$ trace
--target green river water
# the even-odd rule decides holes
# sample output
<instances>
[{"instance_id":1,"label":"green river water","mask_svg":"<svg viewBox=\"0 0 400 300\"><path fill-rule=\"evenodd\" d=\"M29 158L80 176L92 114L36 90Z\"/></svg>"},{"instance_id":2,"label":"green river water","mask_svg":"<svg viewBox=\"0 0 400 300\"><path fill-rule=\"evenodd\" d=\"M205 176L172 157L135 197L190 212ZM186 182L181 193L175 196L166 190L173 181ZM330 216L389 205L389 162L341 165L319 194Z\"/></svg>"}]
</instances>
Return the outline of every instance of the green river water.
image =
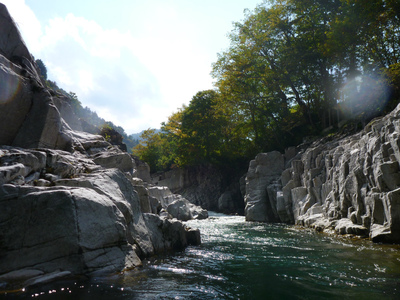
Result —
<instances>
[{"instance_id":1,"label":"green river water","mask_svg":"<svg viewBox=\"0 0 400 300\"><path fill-rule=\"evenodd\" d=\"M366 240L359 240L346 237L331 236L289 226L245 222L244 217L212 214L208 220L189 221L188 226L201 229L202 246L189 247L182 253L157 257L145 262L143 268L121 274L87 280L73 280L56 282L51 284L28 289L23 294L3 295L6 299L400 299L400 247L391 245L378 245Z\"/></svg>"}]
</instances>

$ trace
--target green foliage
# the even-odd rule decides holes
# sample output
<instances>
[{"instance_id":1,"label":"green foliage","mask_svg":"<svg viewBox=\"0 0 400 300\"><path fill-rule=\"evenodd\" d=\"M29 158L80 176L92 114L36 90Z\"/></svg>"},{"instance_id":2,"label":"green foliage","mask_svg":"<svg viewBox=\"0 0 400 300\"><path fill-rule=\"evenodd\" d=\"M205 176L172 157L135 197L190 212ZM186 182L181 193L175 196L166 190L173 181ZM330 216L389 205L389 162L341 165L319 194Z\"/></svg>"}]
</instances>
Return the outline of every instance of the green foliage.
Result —
<instances>
[{"instance_id":1,"label":"green foliage","mask_svg":"<svg viewBox=\"0 0 400 300\"><path fill-rule=\"evenodd\" d=\"M231 44L227 50L219 54L212 71L216 89L198 92L188 106L184 106L169 117L168 121L162 124L161 130L149 129L143 132L139 140L127 136L123 129L109 122L104 133L106 137L111 139L110 127L123 136L125 141L139 142L132 151L141 159L149 163L152 172L191 165L212 164L226 169L252 158L258 151L283 150L288 146L297 145L307 136L320 134L324 128L334 128L345 119L356 124L366 123L375 116L396 105L400 98L400 4L398 0L377 0L371 1L343 0L271 0L264 2L253 11L247 11L243 21L236 23L230 35ZM99 127L105 123L94 112L82 107L75 94L70 93L71 102L80 117Z\"/></svg>"},{"instance_id":2,"label":"green foliage","mask_svg":"<svg viewBox=\"0 0 400 300\"><path fill-rule=\"evenodd\" d=\"M209 91L198 92L192 99L188 107L182 112L181 125L181 129L182 135L181 140L182 156L186 165L191 165L201 163L218 161L218 157L221 155L223 138L222 129L224 122L224 116L217 114L216 108L218 93L212 90L207 90Z\"/></svg>"},{"instance_id":3,"label":"green foliage","mask_svg":"<svg viewBox=\"0 0 400 300\"><path fill-rule=\"evenodd\" d=\"M134 149L132 153L149 164L152 172L170 169L176 167L190 166L202 164L213 164L217 166L222 166L227 163L242 159L246 152L246 148L238 142L242 139L237 137L241 127L234 128L235 124L231 124L221 108L221 102L220 95L217 91L211 90L206 91L198 92L192 99L189 106L184 106L180 110L169 117L168 122L162 124L161 131L158 132L154 129L147 129L141 136L140 143ZM244 136L242 140L248 140Z\"/></svg>"},{"instance_id":4,"label":"green foliage","mask_svg":"<svg viewBox=\"0 0 400 300\"><path fill-rule=\"evenodd\" d=\"M111 126L109 124L105 123L101 128L100 131L100 135L101 135L110 143L114 145L121 145L123 142L123 138L121 134Z\"/></svg>"},{"instance_id":5,"label":"green foliage","mask_svg":"<svg viewBox=\"0 0 400 300\"><path fill-rule=\"evenodd\" d=\"M161 141L160 134L154 129L149 128L142 133L140 143L133 148L133 154L137 156L142 160L148 163L150 167L151 172L154 172L160 169L159 167L160 163L160 159L162 151L161 146Z\"/></svg>"},{"instance_id":6,"label":"green foliage","mask_svg":"<svg viewBox=\"0 0 400 300\"><path fill-rule=\"evenodd\" d=\"M385 108L392 108L399 102L400 72L400 4L398 0L379 0L369 1L347 0L270 0L260 5L253 11L247 11L243 21L237 23L230 35L231 44L229 49L218 55L218 59L213 65L216 90L199 92L193 98L189 105L170 117L169 122L163 123L162 132L144 136L147 140L139 147L144 154L146 146L151 148L153 170L167 169L172 167L205 163L226 166L253 157L255 153L262 151L281 150L289 146L299 144L306 136L320 134L325 127L333 128L344 119L353 119L357 124L366 122L376 115L384 113ZM392 92L389 102L389 87Z\"/></svg>"},{"instance_id":7,"label":"green foliage","mask_svg":"<svg viewBox=\"0 0 400 300\"><path fill-rule=\"evenodd\" d=\"M397 64L390 65L388 69L385 69L385 73L386 77L385 78L391 90L392 94L392 96L388 104L388 106L386 110L392 110L400 101L400 63L395 63Z\"/></svg>"},{"instance_id":8,"label":"green foliage","mask_svg":"<svg viewBox=\"0 0 400 300\"><path fill-rule=\"evenodd\" d=\"M78 98L76 94L72 92L69 92L69 94L70 104L76 115L80 115L80 112L83 108L81 103Z\"/></svg>"},{"instance_id":9,"label":"green foliage","mask_svg":"<svg viewBox=\"0 0 400 300\"><path fill-rule=\"evenodd\" d=\"M244 21L236 24L231 36L231 47L220 55L213 67L213 73L217 86L228 104L233 107L229 110L238 117L245 115L241 122L247 124L248 134L254 140L255 148L267 150L271 147L280 149L300 140L293 135L302 127L313 130L307 134L316 134L322 129L340 122L337 117L353 117L368 118L381 111L386 102L385 83L382 79L382 71L400 60L400 40L398 6L393 1L309 0L280 0L261 5L253 12L248 12ZM338 102L343 107L350 107L351 114L345 115L339 111ZM347 90L343 90L343 85L357 78L360 84L347 85ZM270 146L265 145L267 140Z\"/></svg>"},{"instance_id":10,"label":"green foliage","mask_svg":"<svg viewBox=\"0 0 400 300\"><path fill-rule=\"evenodd\" d=\"M36 63L39 68L40 74L43 78L45 80L47 80L47 69L44 63L41 59L36 59L35 61Z\"/></svg>"}]
</instances>

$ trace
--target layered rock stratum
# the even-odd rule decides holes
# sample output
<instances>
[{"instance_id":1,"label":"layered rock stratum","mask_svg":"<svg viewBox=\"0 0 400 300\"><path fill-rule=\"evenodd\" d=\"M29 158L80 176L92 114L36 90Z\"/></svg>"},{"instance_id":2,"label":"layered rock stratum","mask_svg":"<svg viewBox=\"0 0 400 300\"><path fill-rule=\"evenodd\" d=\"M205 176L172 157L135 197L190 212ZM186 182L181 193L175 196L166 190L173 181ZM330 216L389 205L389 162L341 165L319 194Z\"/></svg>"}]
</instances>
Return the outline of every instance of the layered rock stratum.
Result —
<instances>
[{"instance_id":1,"label":"layered rock stratum","mask_svg":"<svg viewBox=\"0 0 400 300\"><path fill-rule=\"evenodd\" d=\"M189 203L179 195L172 194L167 188L155 195L152 191L163 187L154 188L149 182L150 176L148 166L110 144L101 136L83 132L80 121L75 115L66 96L47 88L45 80L39 75L38 67L23 41L16 25L4 5L0 3L0 286L5 287L16 284L22 286L34 284L69 275L118 272L140 266L142 258L166 251L183 249L189 244L200 244L200 231L188 228L177 219L202 218L207 216L207 212Z\"/></svg>"},{"instance_id":2,"label":"layered rock stratum","mask_svg":"<svg viewBox=\"0 0 400 300\"><path fill-rule=\"evenodd\" d=\"M278 222L302 225L315 228L319 231L334 231L339 234L352 234L370 238L376 242L400 243L400 174L399 170L400 154L400 104L396 109L386 116L374 119L360 133L340 138L322 138L306 146L288 149L285 154L274 152L258 154L250 164L246 180L245 213L247 221Z\"/></svg>"}]
</instances>

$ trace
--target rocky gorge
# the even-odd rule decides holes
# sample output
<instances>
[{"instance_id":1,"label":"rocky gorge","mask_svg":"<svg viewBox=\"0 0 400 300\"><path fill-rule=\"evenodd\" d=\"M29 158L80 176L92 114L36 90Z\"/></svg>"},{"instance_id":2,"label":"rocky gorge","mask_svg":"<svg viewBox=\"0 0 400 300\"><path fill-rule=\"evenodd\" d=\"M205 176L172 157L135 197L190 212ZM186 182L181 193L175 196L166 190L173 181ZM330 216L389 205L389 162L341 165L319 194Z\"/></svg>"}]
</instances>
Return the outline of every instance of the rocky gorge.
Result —
<instances>
[{"instance_id":1,"label":"rocky gorge","mask_svg":"<svg viewBox=\"0 0 400 300\"><path fill-rule=\"evenodd\" d=\"M318 231L333 231L338 234L350 234L370 238L373 242L400 243L400 175L399 171L400 153L399 143L400 123L400 105L387 116L374 119L360 132L340 138L325 137L308 144L289 149L283 154L276 152L258 154L250 164L246 179L245 210L246 220L253 221L296 224L314 228Z\"/></svg>"},{"instance_id":2,"label":"rocky gorge","mask_svg":"<svg viewBox=\"0 0 400 300\"><path fill-rule=\"evenodd\" d=\"M29 52L5 6L0 3L0 281L1 288L29 286L67 276L80 274L91 275L124 271L140 266L143 259L159 253L183 249L187 246L200 244L200 231L188 228L182 221L208 218L207 209L232 214L244 212L247 221L294 224L311 227L317 230L368 237L375 242L400 243L400 183L399 160L400 106L385 117L374 119L360 132L354 135L326 137L289 149L283 154L279 152L260 153L250 163L248 172L227 181L222 174L210 166L188 169L178 169L150 176L149 166L108 142L101 136L84 132L81 121L74 113L67 97L47 87L32 56Z\"/></svg>"},{"instance_id":3,"label":"rocky gorge","mask_svg":"<svg viewBox=\"0 0 400 300\"><path fill-rule=\"evenodd\" d=\"M169 188L151 185L148 165L136 160L129 154L110 144L101 136L83 132L80 121L74 114L67 97L47 87L32 56L23 41L16 25L4 5L0 4L0 286L4 288L28 286L71 275L120 272L140 266L143 258L173 250L183 250L188 244L200 244L200 231L186 227L180 220L208 217L206 211L192 204L180 195L172 194Z\"/></svg>"},{"instance_id":4,"label":"rocky gorge","mask_svg":"<svg viewBox=\"0 0 400 300\"><path fill-rule=\"evenodd\" d=\"M167 186L172 190L182 194L193 202L212 210L233 214L240 211L240 201L244 202L244 214L247 221L292 224L314 228L319 232L323 231L342 235L346 234L369 238L374 242L400 243L400 172L399 168L400 156L399 139L400 125L400 105L386 116L373 119L359 132L336 134L314 139L299 146L286 149L285 153L274 151L266 153L260 153L250 162L247 173L235 181L231 186L223 184L223 176L216 171L206 167L201 168L195 172L189 169L179 169L170 171L160 175L153 176L152 181Z\"/></svg>"}]
</instances>

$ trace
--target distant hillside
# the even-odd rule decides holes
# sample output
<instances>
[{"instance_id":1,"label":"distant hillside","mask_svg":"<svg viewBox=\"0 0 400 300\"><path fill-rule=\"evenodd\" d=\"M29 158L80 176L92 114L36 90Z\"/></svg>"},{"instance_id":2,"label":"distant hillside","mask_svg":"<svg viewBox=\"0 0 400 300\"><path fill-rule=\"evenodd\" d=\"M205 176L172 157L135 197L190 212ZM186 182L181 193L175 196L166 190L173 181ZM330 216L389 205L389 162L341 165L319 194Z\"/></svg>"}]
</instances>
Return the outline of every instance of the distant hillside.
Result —
<instances>
[{"instance_id":1,"label":"distant hillside","mask_svg":"<svg viewBox=\"0 0 400 300\"><path fill-rule=\"evenodd\" d=\"M36 62L40 68L41 74L47 85L55 91L62 94L67 97L70 101L71 106L76 114L81 120L84 131L95 134L103 135L107 139L111 138L105 133L109 132L109 128L111 128L117 132L122 136L123 140L122 142L127 145L127 150L130 154L132 152L132 148L139 144L140 136L143 132L139 133L128 135L122 127L114 124L110 121L107 121L100 117L98 115L95 111L93 111L88 107L83 107L82 104L74 92L67 92L58 86L56 82L47 79L47 69L45 65L42 60L38 59L37 58Z\"/></svg>"},{"instance_id":2,"label":"distant hillside","mask_svg":"<svg viewBox=\"0 0 400 300\"><path fill-rule=\"evenodd\" d=\"M145 130L144 130L139 133L137 133L129 135L129 137L131 140L135 140L136 142L136 140L140 142L142 139L141 137ZM161 129L154 129L155 131L155 133L157 133L161 132Z\"/></svg>"}]
</instances>

